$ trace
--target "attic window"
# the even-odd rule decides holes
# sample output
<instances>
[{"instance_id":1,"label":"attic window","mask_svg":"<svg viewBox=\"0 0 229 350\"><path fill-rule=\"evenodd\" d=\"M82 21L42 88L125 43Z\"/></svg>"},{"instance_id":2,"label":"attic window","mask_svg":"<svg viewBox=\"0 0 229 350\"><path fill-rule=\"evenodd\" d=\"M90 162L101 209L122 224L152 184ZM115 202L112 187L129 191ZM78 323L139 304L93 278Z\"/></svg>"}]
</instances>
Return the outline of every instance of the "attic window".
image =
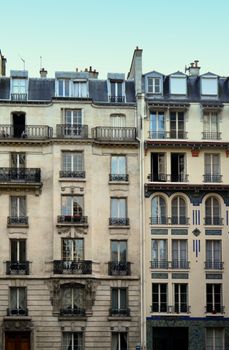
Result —
<instances>
[{"instance_id":1,"label":"attic window","mask_svg":"<svg viewBox=\"0 0 229 350\"><path fill-rule=\"evenodd\" d=\"M170 94L179 95L186 95L187 93L187 87L186 76L171 76L170 79Z\"/></svg>"},{"instance_id":2,"label":"attic window","mask_svg":"<svg viewBox=\"0 0 229 350\"><path fill-rule=\"evenodd\" d=\"M201 94L204 95L213 96L217 96L218 94L218 81L217 77L202 77L201 80Z\"/></svg>"},{"instance_id":3,"label":"attic window","mask_svg":"<svg viewBox=\"0 0 229 350\"><path fill-rule=\"evenodd\" d=\"M161 93L161 79L157 77L149 77L148 80L148 93L159 94Z\"/></svg>"},{"instance_id":4,"label":"attic window","mask_svg":"<svg viewBox=\"0 0 229 350\"><path fill-rule=\"evenodd\" d=\"M14 100L26 100L27 98L27 79L21 78L23 79L17 78L12 78L11 96L11 99Z\"/></svg>"}]
</instances>

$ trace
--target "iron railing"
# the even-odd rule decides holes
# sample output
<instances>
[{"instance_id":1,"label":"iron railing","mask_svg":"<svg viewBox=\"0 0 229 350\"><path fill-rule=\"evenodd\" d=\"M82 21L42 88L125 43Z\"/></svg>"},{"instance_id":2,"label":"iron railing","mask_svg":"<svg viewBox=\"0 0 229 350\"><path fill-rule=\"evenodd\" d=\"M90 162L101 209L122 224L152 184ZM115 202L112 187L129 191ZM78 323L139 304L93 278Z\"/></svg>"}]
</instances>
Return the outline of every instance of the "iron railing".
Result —
<instances>
[{"instance_id":1,"label":"iron railing","mask_svg":"<svg viewBox=\"0 0 229 350\"><path fill-rule=\"evenodd\" d=\"M217 217L208 217L204 218L204 225L208 225L219 226L223 225L223 218Z\"/></svg>"},{"instance_id":2,"label":"iron railing","mask_svg":"<svg viewBox=\"0 0 229 350\"><path fill-rule=\"evenodd\" d=\"M205 313L218 314L224 314L225 312L225 306L220 305L222 304L216 303L214 304L216 305L212 305L212 303L210 303L205 306Z\"/></svg>"},{"instance_id":3,"label":"iron railing","mask_svg":"<svg viewBox=\"0 0 229 350\"><path fill-rule=\"evenodd\" d=\"M153 225L165 225L169 223L169 218L164 216L159 216L161 217L150 217L150 224Z\"/></svg>"},{"instance_id":4,"label":"iron railing","mask_svg":"<svg viewBox=\"0 0 229 350\"><path fill-rule=\"evenodd\" d=\"M114 317L116 316L121 317L130 317L130 309L128 308L110 308L109 311L109 316Z\"/></svg>"},{"instance_id":5,"label":"iron railing","mask_svg":"<svg viewBox=\"0 0 229 350\"><path fill-rule=\"evenodd\" d=\"M109 174L109 181L119 181L117 182L121 181L126 182L130 179L129 178L128 174Z\"/></svg>"},{"instance_id":6,"label":"iron railing","mask_svg":"<svg viewBox=\"0 0 229 350\"><path fill-rule=\"evenodd\" d=\"M169 219L171 223L171 225L188 225L189 223L189 218L182 216L174 216L170 218Z\"/></svg>"},{"instance_id":7,"label":"iron railing","mask_svg":"<svg viewBox=\"0 0 229 350\"><path fill-rule=\"evenodd\" d=\"M171 268L174 269L182 269L186 270L190 268L190 262L186 260L182 259L178 260L179 259L173 259L171 262Z\"/></svg>"},{"instance_id":8,"label":"iron railing","mask_svg":"<svg viewBox=\"0 0 229 350\"><path fill-rule=\"evenodd\" d=\"M158 260L156 259L151 261L151 269L177 269L188 270L190 267L190 262L186 260L174 260L170 261L164 260Z\"/></svg>"},{"instance_id":9,"label":"iron railing","mask_svg":"<svg viewBox=\"0 0 229 350\"><path fill-rule=\"evenodd\" d=\"M61 224L80 224L78 225L87 224L88 222L88 218L87 216L77 215L60 215L58 216L57 217L57 222Z\"/></svg>"},{"instance_id":10,"label":"iron railing","mask_svg":"<svg viewBox=\"0 0 229 350\"><path fill-rule=\"evenodd\" d=\"M41 169L39 168L0 168L0 182L11 182L16 183L14 182L27 183L40 183L41 181Z\"/></svg>"},{"instance_id":11,"label":"iron railing","mask_svg":"<svg viewBox=\"0 0 229 350\"><path fill-rule=\"evenodd\" d=\"M204 174L206 175L203 175L203 181L206 182L211 182L209 183L213 182L218 183L222 182L222 175Z\"/></svg>"},{"instance_id":12,"label":"iron railing","mask_svg":"<svg viewBox=\"0 0 229 350\"><path fill-rule=\"evenodd\" d=\"M92 274L92 261L89 260L77 261L54 260L53 263L53 270L54 274Z\"/></svg>"},{"instance_id":13,"label":"iron railing","mask_svg":"<svg viewBox=\"0 0 229 350\"><path fill-rule=\"evenodd\" d=\"M156 302L151 305L151 313L155 313L153 312L160 313L166 313L170 314L174 313L178 314L183 313L190 313L191 307L185 303L181 303L176 305L168 305L165 303L160 303Z\"/></svg>"},{"instance_id":14,"label":"iron railing","mask_svg":"<svg viewBox=\"0 0 229 350\"><path fill-rule=\"evenodd\" d=\"M108 275L115 276L127 276L131 275L131 263L126 261L127 262L121 262L112 261L108 262Z\"/></svg>"},{"instance_id":15,"label":"iron railing","mask_svg":"<svg viewBox=\"0 0 229 350\"><path fill-rule=\"evenodd\" d=\"M214 270L223 270L224 266L224 263L221 261L206 261L205 264L205 269Z\"/></svg>"},{"instance_id":16,"label":"iron railing","mask_svg":"<svg viewBox=\"0 0 229 350\"><path fill-rule=\"evenodd\" d=\"M109 96L109 102L114 103L124 103L125 101L125 96L119 96L111 95L113 96Z\"/></svg>"},{"instance_id":17,"label":"iron railing","mask_svg":"<svg viewBox=\"0 0 229 350\"><path fill-rule=\"evenodd\" d=\"M6 274L9 275L29 275L29 261L20 262L6 261Z\"/></svg>"},{"instance_id":18,"label":"iron railing","mask_svg":"<svg viewBox=\"0 0 229 350\"><path fill-rule=\"evenodd\" d=\"M82 170L74 171L61 170L59 173L60 178L78 178L82 179L85 178L85 171Z\"/></svg>"},{"instance_id":19,"label":"iron railing","mask_svg":"<svg viewBox=\"0 0 229 350\"><path fill-rule=\"evenodd\" d=\"M189 218L181 216L176 216L170 217L163 216L159 217L150 217L150 224L153 225L188 225L189 223Z\"/></svg>"},{"instance_id":20,"label":"iron railing","mask_svg":"<svg viewBox=\"0 0 229 350\"><path fill-rule=\"evenodd\" d=\"M150 130L149 133L149 138L152 139L187 139L188 132L182 130L166 131L154 131Z\"/></svg>"},{"instance_id":21,"label":"iron railing","mask_svg":"<svg viewBox=\"0 0 229 350\"><path fill-rule=\"evenodd\" d=\"M95 140L108 141L135 141L136 139L136 128L132 127L96 127L92 129L92 136Z\"/></svg>"},{"instance_id":22,"label":"iron railing","mask_svg":"<svg viewBox=\"0 0 229 350\"><path fill-rule=\"evenodd\" d=\"M20 308L7 308L7 316L28 316L28 308L24 308L18 307Z\"/></svg>"},{"instance_id":23,"label":"iron railing","mask_svg":"<svg viewBox=\"0 0 229 350\"><path fill-rule=\"evenodd\" d=\"M113 218L109 218L109 225L111 226L115 225L113 226L128 226L129 224L129 218L125 218L111 217Z\"/></svg>"},{"instance_id":24,"label":"iron railing","mask_svg":"<svg viewBox=\"0 0 229 350\"><path fill-rule=\"evenodd\" d=\"M148 177L147 177L150 182L188 182L188 174L171 174L159 173L155 173L153 174L149 174Z\"/></svg>"},{"instance_id":25,"label":"iron railing","mask_svg":"<svg viewBox=\"0 0 229 350\"><path fill-rule=\"evenodd\" d=\"M205 140L220 140L221 138L221 132L202 132L202 139Z\"/></svg>"},{"instance_id":26,"label":"iron railing","mask_svg":"<svg viewBox=\"0 0 229 350\"><path fill-rule=\"evenodd\" d=\"M75 306L75 307L71 308L73 307L61 308L60 311L60 316L73 316L71 317L78 316L85 316L86 312L85 313L85 308L83 308Z\"/></svg>"},{"instance_id":27,"label":"iron railing","mask_svg":"<svg viewBox=\"0 0 229 350\"><path fill-rule=\"evenodd\" d=\"M9 216L7 219L7 224L10 225L28 225L28 217L26 216L18 216L20 217L13 216Z\"/></svg>"},{"instance_id":28,"label":"iron railing","mask_svg":"<svg viewBox=\"0 0 229 350\"><path fill-rule=\"evenodd\" d=\"M168 269L169 267L169 261L165 260L159 260L153 259L155 260L151 261L151 268L154 269Z\"/></svg>"},{"instance_id":29,"label":"iron railing","mask_svg":"<svg viewBox=\"0 0 229 350\"><path fill-rule=\"evenodd\" d=\"M78 138L83 139L88 138L88 125L75 124L71 125L72 124L57 124L56 127L56 137L61 138Z\"/></svg>"},{"instance_id":30,"label":"iron railing","mask_svg":"<svg viewBox=\"0 0 229 350\"><path fill-rule=\"evenodd\" d=\"M18 135L17 128L12 125L8 125L2 124L0 126L0 138L20 138L37 139L52 138L53 134L53 128L46 125L25 125L24 129L20 135Z\"/></svg>"},{"instance_id":31,"label":"iron railing","mask_svg":"<svg viewBox=\"0 0 229 350\"><path fill-rule=\"evenodd\" d=\"M11 93L11 100L18 101L26 101L27 99L27 93Z\"/></svg>"}]
</instances>

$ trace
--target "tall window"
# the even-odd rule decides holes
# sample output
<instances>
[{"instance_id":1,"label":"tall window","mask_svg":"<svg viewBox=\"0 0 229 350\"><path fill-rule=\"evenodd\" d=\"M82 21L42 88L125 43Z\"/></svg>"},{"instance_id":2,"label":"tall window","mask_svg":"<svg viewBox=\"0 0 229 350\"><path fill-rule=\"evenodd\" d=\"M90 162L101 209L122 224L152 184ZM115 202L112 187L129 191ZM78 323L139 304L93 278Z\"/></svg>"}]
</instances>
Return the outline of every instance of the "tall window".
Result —
<instances>
[{"instance_id":1,"label":"tall window","mask_svg":"<svg viewBox=\"0 0 229 350\"><path fill-rule=\"evenodd\" d=\"M171 153L171 181L174 182L185 182L187 181L187 177L185 169L185 154L179 153Z\"/></svg>"},{"instance_id":2,"label":"tall window","mask_svg":"<svg viewBox=\"0 0 229 350\"><path fill-rule=\"evenodd\" d=\"M62 202L61 211L62 213L60 214L64 216L68 216L81 217L83 214L83 196L80 196L76 195L74 196L62 196L61 198Z\"/></svg>"},{"instance_id":3,"label":"tall window","mask_svg":"<svg viewBox=\"0 0 229 350\"><path fill-rule=\"evenodd\" d=\"M222 269L222 244L221 240L206 240L206 266L204 266L208 269Z\"/></svg>"},{"instance_id":4,"label":"tall window","mask_svg":"<svg viewBox=\"0 0 229 350\"><path fill-rule=\"evenodd\" d=\"M222 307L222 285L220 284L207 284L206 287L206 301L207 299L206 312L209 313L221 313L223 312Z\"/></svg>"},{"instance_id":5,"label":"tall window","mask_svg":"<svg viewBox=\"0 0 229 350\"><path fill-rule=\"evenodd\" d=\"M127 305L127 288L112 288L111 291L111 296L112 300L111 305L111 311L112 315L126 315L128 314Z\"/></svg>"},{"instance_id":6,"label":"tall window","mask_svg":"<svg viewBox=\"0 0 229 350\"><path fill-rule=\"evenodd\" d=\"M111 117L112 127L115 128L121 128L126 126L126 119L125 115L119 114L112 114Z\"/></svg>"},{"instance_id":7,"label":"tall window","mask_svg":"<svg viewBox=\"0 0 229 350\"><path fill-rule=\"evenodd\" d=\"M84 259L84 240L82 239L63 239L62 242L62 257L64 261L79 261Z\"/></svg>"},{"instance_id":8,"label":"tall window","mask_svg":"<svg viewBox=\"0 0 229 350\"><path fill-rule=\"evenodd\" d=\"M205 154L204 160L205 162L205 170L204 181L207 182L221 182L220 167L220 155L218 154Z\"/></svg>"},{"instance_id":9,"label":"tall window","mask_svg":"<svg viewBox=\"0 0 229 350\"><path fill-rule=\"evenodd\" d=\"M27 311L26 306L27 308L26 297L26 288L22 287L10 287L10 302L9 315L16 315L23 316L27 315Z\"/></svg>"},{"instance_id":10,"label":"tall window","mask_svg":"<svg viewBox=\"0 0 229 350\"><path fill-rule=\"evenodd\" d=\"M26 166L26 154L24 153L11 153L11 167L14 168L25 168Z\"/></svg>"},{"instance_id":11,"label":"tall window","mask_svg":"<svg viewBox=\"0 0 229 350\"><path fill-rule=\"evenodd\" d=\"M26 100L27 98L27 79L19 79L13 78L12 80L11 97L14 100Z\"/></svg>"},{"instance_id":12,"label":"tall window","mask_svg":"<svg viewBox=\"0 0 229 350\"><path fill-rule=\"evenodd\" d=\"M125 240L119 240L121 241L116 240L112 240L111 243L111 258L112 262L126 262L127 260L127 241Z\"/></svg>"},{"instance_id":13,"label":"tall window","mask_svg":"<svg viewBox=\"0 0 229 350\"><path fill-rule=\"evenodd\" d=\"M172 240L172 267L174 268L183 269L187 269L188 267L188 247L187 240Z\"/></svg>"},{"instance_id":14,"label":"tall window","mask_svg":"<svg viewBox=\"0 0 229 350\"><path fill-rule=\"evenodd\" d=\"M206 345L205 350L223 350L225 349L224 342L225 342L224 337L224 329L222 328L212 328L208 327L210 328L206 328Z\"/></svg>"},{"instance_id":15,"label":"tall window","mask_svg":"<svg viewBox=\"0 0 229 350\"><path fill-rule=\"evenodd\" d=\"M152 312L167 312L167 284L165 283L153 283L152 286Z\"/></svg>"},{"instance_id":16,"label":"tall window","mask_svg":"<svg viewBox=\"0 0 229 350\"><path fill-rule=\"evenodd\" d=\"M88 88L87 81L83 81L84 80L80 81L73 81L73 94L71 94L75 97L80 97L85 98L83 97L88 97Z\"/></svg>"},{"instance_id":17,"label":"tall window","mask_svg":"<svg viewBox=\"0 0 229 350\"><path fill-rule=\"evenodd\" d=\"M177 139L182 139L186 138L185 132L184 113L185 112L170 112L170 138Z\"/></svg>"},{"instance_id":18,"label":"tall window","mask_svg":"<svg viewBox=\"0 0 229 350\"><path fill-rule=\"evenodd\" d=\"M60 177L67 177L80 178L84 178L85 176L84 165L83 152L63 152L62 155L62 171L60 171Z\"/></svg>"},{"instance_id":19,"label":"tall window","mask_svg":"<svg viewBox=\"0 0 229 350\"><path fill-rule=\"evenodd\" d=\"M80 109L71 109L73 110L68 109L66 110L65 111L65 124L70 125L82 125L82 110Z\"/></svg>"},{"instance_id":20,"label":"tall window","mask_svg":"<svg viewBox=\"0 0 229 350\"><path fill-rule=\"evenodd\" d=\"M65 315L78 315L83 316L85 313L85 291L84 287L79 285L73 286L66 286L68 285L61 287L61 301L62 307L60 311L60 314Z\"/></svg>"},{"instance_id":21,"label":"tall window","mask_svg":"<svg viewBox=\"0 0 229 350\"><path fill-rule=\"evenodd\" d=\"M153 111L151 112L150 113L150 124L149 137L154 139L158 139L162 138L162 139L166 138L165 125L165 119L164 112L161 112Z\"/></svg>"},{"instance_id":22,"label":"tall window","mask_svg":"<svg viewBox=\"0 0 229 350\"><path fill-rule=\"evenodd\" d=\"M165 153L153 153L155 152L151 153L151 181L157 181L162 182L167 181L166 166L166 158Z\"/></svg>"},{"instance_id":23,"label":"tall window","mask_svg":"<svg viewBox=\"0 0 229 350\"><path fill-rule=\"evenodd\" d=\"M26 212L26 197L24 196L11 196L10 199L10 223L27 223Z\"/></svg>"},{"instance_id":24,"label":"tall window","mask_svg":"<svg viewBox=\"0 0 229 350\"><path fill-rule=\"evenodd\" d=\"M58 85L58 96L63 97L69 97L70 95L70 80L68 79L59 79L57 83Z\"/></svg>"},{"instance_id":25,"label":"tall window","mask_svg":"<svg viewBox=\"0 0 229 350\"><path fill-rule=\"evenodd\" d=\"M161 80L160 78L152 77L148 77L148 93L159 94L161 93Z\"/></svg>"},{"instance_id":26,"label":"tall window","mask_svg":"<svg viewBox=\"0 0 229 350\"><path fill-rule=\"evenodd\" d=\"M26 240L22 239L12 239L10 240L11 250L11 262L22 262L22 263L26 261Z\"/></svg>"},{"instance_id":27,"label":"tall window","mask_svg":"<svg viewBox=\"0 0 229 350\"><path fill-rule=\"evenodd\" d=\"M160 196L155 196L152 200L152 204L151 211L152 215L151 220L151 224L165 224L167 223L166 208L166 204L164 198Z\"/></svg>"},{"instance_id":28,"label":"tall window","mask_svg":"<svg viewBox=\"0 0 229 350\"><path fill-rule=\"evenodd\" d=\"M167 240L161 239L153 239L152 242L151 249L152 247L151 255L152 263L151 267L154 268L158 268L167 269L168 267L168 257L167 244Z\"/></svg>"},{"instance_id":29,"label":"tall window","mask_svg":"<svg viewBox=\"0 0 229 350\"><path fill-rule=\"evenodd\" d=\"M186 284L174 284L174 299L175 313L186 313L189 311L188 308L188 285Z\"/></svg>"},{"instance_id":30,"label":"tall window","mask_svg":"<svg viewBox=\"0 0 229 350\"><path fill-rule=\"evenodd\" d=\"M187 209L185 201L182 197L178 196L172 200L172 216L171 220L172 224L188 224L187 213Z\"/></svg>"},{"instance_id":31,"label":"tall window","mask_svg":"<svg viewBox=\"0 0 229 350\"><path fill-rule=\"evenodd\" d=\"M110 180L122 181L127 181L128 179L128 177L126 173L126 156L117 155L113 155L111 158L111 173Z\"/></svg>"},{"instance_id":32,"label":"tall window","mask_svg":"<svg viewBox=\"0 0 229 350\"><path fill-rule=\"evenodd\" d=\"M63 335L63 350L83 350L83 333L79 332L64 332Z\"/></svg>"},{"instance_id":33,"label":"tall window","mask_svg":"<svg viewBox=\"0 0 229 350\"><path fill-rule=\"evenodd\" d=\"M123 81L110 81L110 92L111 90L110 102L123 102L125 101L125 97L123 93Z\"/></svg>"},{"instance_id":34,"label":"tall window","mask_svg":"<svg viewBox=\"0 0 229 350\"><path fill-rule=\"evenodd\" d=\"M110 224L124 225L128 225L127 212L127 199L125 198L111 198L111 213Z\"/></svg>"},{"instance_id":35,"label":"tall window","mask_svg":"<svg viewBox=\"0 0 229 350\"><path fill-rule=\"evenodd\" d=\"M127 333L123 332L119 332L121 333L112 333L112 350L128 350L128 342Z\"/></svg>"},{"instance_id":36,"label":"tall window","mask_svg":"<svg viewBox=\"0 0 229 350\"><path fill-rule=\"evenodd\" d=\"M218 199L214 197L210 197L206 200L205 205L205 224L208 225L222 225L222 219L220 216L220 204Z\"/></svg>"},{"instance_id":37,"label":"tall window","mask_svg":"<svg viewBox=\"0 0 229 350\"><path fill-rule=\"evenodd\" d=\"M220 135L219 134L219 116L214 112L205 112L203 117L204 125L203 139L219 139Z\"/></svg>"}]
</instances>

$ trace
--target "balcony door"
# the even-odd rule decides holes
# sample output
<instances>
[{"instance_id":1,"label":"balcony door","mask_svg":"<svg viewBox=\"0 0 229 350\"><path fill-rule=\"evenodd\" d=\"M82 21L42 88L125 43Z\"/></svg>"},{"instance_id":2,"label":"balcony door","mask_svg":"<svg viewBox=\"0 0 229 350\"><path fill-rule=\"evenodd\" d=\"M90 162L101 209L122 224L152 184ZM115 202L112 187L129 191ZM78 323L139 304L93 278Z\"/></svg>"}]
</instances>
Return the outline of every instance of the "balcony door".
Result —
<instances>
[{"instance_id":1,"label":"balcony door","mask_svg":"<svg viewBox=\"0 0 229 350\"><path fill-rule=\"evenodd\" d=\"M185 156L184 154L176 153L172 153L171 156L171 181L174 182L181 182L185 181Z\"/></svg>"},{"instance_id":2,"label":"balcony door","mask_svg":"<svg viewBox=\"0 0 229 350\"><path fill-rule=\"evenodd\" d=\"M158 181L162 182L167 180L166 175L166 169L165 158L165 154L163 153L151 153L151 172L152 176L151 177L151 181Z\"/></svg>"},{"instance_id":3,"label":"balcony door","mask_svg":"<svg viewBox=\"0 0 229 350\"><path fill-rule=\"evenodd\" d=\"M23 113L13 113L12 117L13 121L13 135L15 138L19 138L23 137L23 132L25 132L25 114Z\"/></svg>"},{"instance_id":4,"label":"balcony door","mask_svg":"<svg viewBox=\"0 0 229 350\"><path fill-rule=\"evenodd\" d=\"M30 350L30 333L28 332L6 332L5 335L5 350Z\"/></svg>"}]
</instances>

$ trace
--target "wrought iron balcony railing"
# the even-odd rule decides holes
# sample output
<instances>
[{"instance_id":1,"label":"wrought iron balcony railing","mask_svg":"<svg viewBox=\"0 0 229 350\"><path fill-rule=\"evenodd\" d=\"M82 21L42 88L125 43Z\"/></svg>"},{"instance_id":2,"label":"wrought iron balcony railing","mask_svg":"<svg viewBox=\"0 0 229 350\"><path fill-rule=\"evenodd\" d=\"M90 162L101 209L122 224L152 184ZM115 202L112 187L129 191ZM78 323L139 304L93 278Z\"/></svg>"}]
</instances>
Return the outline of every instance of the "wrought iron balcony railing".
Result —
<instances>
[{"instance_id":1,"label":"wrought iron balcony railing","mask_svg":"<svg viewBox=\"0 0 229 350\"><path fill-rule=\"evenodd\" d=\"M9 275L29 275L29 261L20 262L16 261L17 262L11 261L6 261L6 274Z\"/></svg>"},{"instance_id":2,"label":"wrought iron balcony railing","mask_svg":"<svg viewBox=\"0 0 229 350\"><path fill-rule=\"evenodd\" d=\"M169 313L170 311L169 307L166 302L157 303L159 302L153 302L153 304L151 306L151 313Z\"/></svg>"},{"instance_id":3,"label":"wrought iron balcony railing","mask_svg":"<svg viewBox=\"0 0 229 350\"><path fill-rule=\"evenodd\" d=\"M26 216L14 217L16 216L9 216L7 219L7 224L10 225L28 225L28 217Z\"/></svg>"},{"instance_id":4,"label":"wrought iron balcony railing","mask_svg":"<svg viewBox=\"0 0 229 350\"><path fill-rule=\"evenodd\" d=\"M169 218L164 216L160 216L162 217L150 217L150 224L153 225L165 225L169 224Z\"/></svg>"},{"instance_id":5,"label":"wrought iron balcony railing","mask_svg":"<svg viewBox=\"0 0 229 350\"><path fill-rule=\"evenodd\" d=\"M60 316L68 316L72 317L77 316L85 316L86 312L85 313L85 308L83 308L75 306L76 307L72 307L62 308L60 310Z\"/></svg>"},{"instance_id":6,"label":"wrought iron balcony railing","mask_svg":"<svg viewBox=\"0 0 229 350\"><path fill-rule=\"evenodd\" d=\"M74 171L61 170L59 173L60 178L75 178L84 179L85 177L85 171L82 170Z\"/></svg>"},{"instance_id":7,"label":"wrought iron balcony railing","mask_svg":"<svg viewBox=\"0 0 229 350\"><path fill-rule=\"evenodd\" d=\"M126 182L130 179L129 178L128 174L109 174L109 181L115 181L122 182L120 181Z\"/></svg>"},{"instance_id":8,"label":"wrought iron balcony railing","mask_svg":"<svg viewBox=\"0 0 229 350\"><path fill-rule=\"evenodd\" d=\"M132 127L96 127L92 129L92 136L95 140L108 141L124 141L122 142L131 141L135 141L136 139L136 128Z\"/></svg>"},{"instance_id":9,"label":"wrought iron balcony railing","mask_svg":"<svg viewBox=\"0 0 229 350\"><path fill-rule=\"evenodd\" d=\"M20 308L7 308L7 316L28 316L28 308L24 308L18 307Z\"/></svg>"},{"instance_id":10,"label":"wrought iron balcony railing","mask_svg":"<svg viewBox=\"0 0 229 350\"><path fill-rule=\"evenodd\" d=\"M8 125L2 124L0 126L0 138L20 138L35 139L39 139L52 138L53 136L53 128L46 125L26 125L24 130L19 135L17 129L17 128L12 125Z\"/></svg>"},{"instance_id":11,"label":"wrought iron balcony railing","mask_svg":"<svg viewBox=\"0 0 229 350\"><path fill-rule=\"evenodd\" d=\"M203 181L206 182L212 183L213 182L218 183L222 182L222 175L204 174L206 175L203 175Z\"/></svg>"},{"instance_id":12,"label":"wrought iron balcony railing","mask_svg":"<svg viewBox=\"0 0 229 350\"><path fill-rule=\"evenodd\" d=\"M155 173L153 174L149 174L148 177L147 177L150 182L188 182L188 174L171 174L159 173Z\"/></svg>"},{"instance_id":13,"label":"wrought iron balcony railing","mask_svg":"<svg viewBox=\"0 0 229 350\"><path fill-rule=\"evenodd\" d=\"M57 216L57 221L58 223L63 224L86 225L88 222L88 218L87 216L77 215L61 215Z\"/></svg>"},{"instance_id":14,"label":"wrought iron balcony railing","mask_svg":"<svg viewBox=\"0 0 229 350\"><path fill-rule=\"evenodd\" d=\"M152 139L187 139L188 132L182 130L166 131L160 130L162 131L154 131L150 130L149 133L149 138Z\"/></svg>"},{"instance_id":15,"label":"wrought iron balcony railing","mask_svg":"<svg viewBox=\"0 0 229 350\"><path fill-rule=\"evenodd\" d=\"M172 226L173 225L188 225L189 223L189 218L182 216L174 216L170 218L169 219L169 220Z\"/></svg>"},{"instance_id":16,"label":"wrought iron balcony railing","mask_svg":"<svg viewBox=\"0 0 229 350\"><path fill-rule=\"evenodd\" d=\"M10 182L14 183L16 182L25 183L40 183L41 181L41 170L38 168L0 168L0 183L3 182Z\"/></svg>"},{"instance_id":17,"label":"wrought iron balcony railing","mask_svg":"<svg viewBox=\"0 0 229 350\"><path fill-rule=\"evenodd\" d=\"M27 99L27 93L11 93L11 100L16 101L26 101Z\"/></svg>"},{"instance_id":18,"label":"wrought iron balcony railing","mask_svg":"<svg viewBox=\"0 0 229 350\"><path fill-rule=\"evenodd\" d=\"M109 218L109 225L112 226L129 226L129 218L123 218L111 217L113 218Z\"/></svg>"},{"instance_id":19,"label":"wrought iron balcony railing","mask_svg":"<svg viewBox=\"0 0 229 350\"><path fill-rule=\"evenodd\" d=\"M108 263L108 275L115 276L127 276L131 275L131 263L129 262L121 262L111 261L109 262Z\"/></svg>"},{"instance_id":20,"label":"wrought iron balcony railing","mask_svg":"<svg viewBox=\"0 0 229 350\"><path fill-rule=\"evenodd\" d=\"M53 273L56 274L83 274L81 275L88 274L92 274L92 261L88 260L76 261L70 260L72 261L58 260L54 260L53 263Z\"/></svg>"},{"instance_id":21,"label":"wrought iron balcony railing","mask_svg":"<svg viewBox=\"0 0 229 350\"><path fill-rule=\"evenodd\" d=\"M88 138L88 125L74 124L73 125L69 124L59 124L57 125L56 126L56 136L59 138L79 138L83 139Z\"/></svg>"},{"instance_id":22,"label":"wrought iron balcony railing","mask_svg":"<svg viewBox=\"0 0 229 350\"><path fill-rule=\"evenodd\" d=\"M205 306L205 313L218 314L224 314L225 312L225 306L221 306L223 305L216 303L218 304L212 305L212 303L210 303Z\"/></svg>"},{"instance_id":23,"label":"wrought iron balcony railing","mask_svg":"<svg viewBox=\"0 0 229 350\"><path fill-rule=\"evenodd\" d=\"M208 270L206 269L213 270L223 270L224 266L224 263L221 261L206 261L205 264L205 269Z\"/></svg>"},{"instance_id":24,"label":"wrought iron balcony railing","mask_svg":"<svg viewBox=\"0 0 229 350\"><path fill-rule=\"evenodd\" d=\"M158 260L154 259L156 260L151 261L151 268L154 269L168 269L169 267L169 261L165 260Z\"/></svg>"},{"instance_id":25,"label":"wrought iron balcony railing","mask_svg":"<svg viewBox=\"0 0 229 350\"><path fill-rule=\"evenodd\" d=\"M151 313L166 313L170 314L174 313L178 314L183 313L190 313L191 307L185 303L181 303L176 305L168 305L165 303L161 303L155 302L151 307Z\"/></svg>"},{"instance_id":26,"label":"wrought iron balcony railing","mask_svg":"<svg viewBox=\"0 0 229 350\"><path fill-rule=\"evenodd\" d=\"M171 261L171 268L174 269L184 269L186 270L190 268L190 266L188 265L190 265L189 261L181 259L182 260L180 260L175 259Z\"/></svg>"},{"instance_id":27,"label":"wrought iron balcony railing","mask_svg":"<svg viewBox=\"0 0 229 350\"><path fill-rule=\"evenodd\" d=\"M173 182L188 182L188 176L190 175L186 174L171 174L170 177L170 181Z\"/></svg>"},{"instance_id":28,"label":"wrought iron balcony railing","mask_svg":"<svg viewBox=\"0 0 229 350\"><path fill-rule=\"evenodd\" d=\"M124 103L125 101L125 96L117 96L111 95L113 96L109 96L109 101L112 103Z\"/></svg>"},{"instance_id":29,"label":"wrought iron balcony railing","mask_svg":"<svg viewBox=\"0 0 229 350\"><path fill-rule=\"evenodd\" d=\"M188 225L189 223L189 218L181 216L177 217L168 217L162 216L160 217L150 217L150 225Z\"/></svg>"},{"instance_id":30,"label":"wrought iron balcony railing","mask_svg":"<svg viewBox=\"0 0 229 350\"><path fill-rule=\"evenodd\" d=\"M190 267L190 262L186 260L174 260L170 261L164 260L158 260L156 259L151 261L151 269L177 269L188 270Z\"/></svg>"},{"instance_id":31,"label":"wrought iron balcony railing","mask_svg":"<svg viewBox=\"0 0 229 350\"><path fill-rule=\"evenodd\" d=\"M202 132L202 139L205 140L220 140L221 138L221 132Z\"/></svg>"},{"instance_id":32,"label":"wrought iron balcony railing","mask_svg":"<svg viewBox=\"0 0 229 350\"><path fill-rule=\"evenodd\" d=\"M219 226L223 225L223 218L217 217L207 217L205 218L204 219L204 224L207 225L211 226L211 225L215 226Z\"/></svg>"},{"instance_id":33,"label":"wrought iron balcony railing","mask_svg":"<svg viewBox=\"0 0 229 350\"><path fill-rule=\"evenodd\" d=\"M130 309L128 308L110 308L109 311L109 316L114 317L116 316L121 317L130 317Z\"/></svg>"}]
</instances>

